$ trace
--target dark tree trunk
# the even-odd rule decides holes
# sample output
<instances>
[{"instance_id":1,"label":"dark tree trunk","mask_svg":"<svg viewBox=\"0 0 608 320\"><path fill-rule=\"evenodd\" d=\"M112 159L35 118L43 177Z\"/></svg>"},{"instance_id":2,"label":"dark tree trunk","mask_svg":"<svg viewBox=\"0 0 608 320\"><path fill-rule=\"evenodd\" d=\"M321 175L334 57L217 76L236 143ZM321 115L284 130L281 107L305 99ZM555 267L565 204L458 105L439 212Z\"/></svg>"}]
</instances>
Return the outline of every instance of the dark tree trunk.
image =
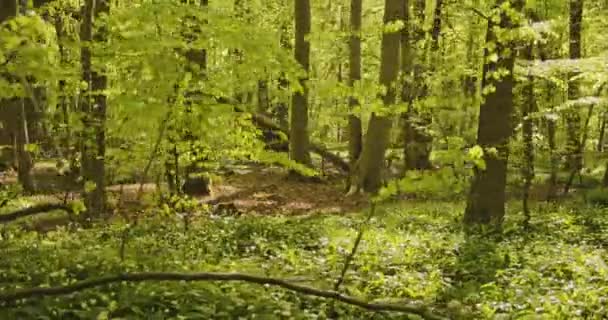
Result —
<instances>
[{"instance_id":1,"label":"dark tree trunk","mask_svg":"<svg viewBox=\"0 0 608 320\"><path fill-rule=\"evenodd\" d=\"M97 217L105 212L106 206L105 181L105 126L107 102L103 92L107 87L107 79L105 75L92 67L92 53L89 47L85 45L81 49L82 74L83 80L88 86L87 90L82 92L81 107L83 127L81 146L81 171L84 183L83 197L87 211L87 218ZM94 20L104 13L109 13L109 2L105 0L86 0L83 9L83 20L81 24L80 37L82 42L101 42L106 41L106 31L103 27L98 30L94 30Z\"/></svg>"},{"instance_id":2,"label":"dark tree trunk","mask_svg":"<svg viewBox=\"0 0 608 320\"><path fill-rule=\"evenodd\" d=\"M404 128L404 148L405 170L425 170L431 168L430 155L432 139L428 132L428 128L433 118L429 112L415 110L413 105L416 100L424 98L427 94L427 88L424 77L427 49L422 45L426 35L423 28L425 17L425 12L426 2L422 0L417 0L414 5L416 16L416 21L413 36L405 36L405 30L401 40L405 40L402 46L407 55L402 54L403 72L408 72L411 67L407 66L406 58L414 60L412 80L408 85L403 87L402 100L408 104L408 110L406 114L402 116ZM437 7L435 11L434 24L434 28L431 35L438 37L432 40L437 42L431 46L438 46L438 42L441 22L441 10L442 0L437 0Z\"/></svg>"},{"instance_id":3,"label":"dark tree trunk","mask_svg":"<svg viewBox=\"0 0 608 320\"><path fill-rule=\"evenodd\" d=\"M192 132L190 128L185 128L181 133L180 139L189 143L189 151L193 158L192 162L185 167L184 174L183 184L180 183L179 174L179 154L176 146L173 147L173 169L176 173L174 180L175 187L178 188L177 193L183 193L187 195L209 195L211 192L211 181L202 168L201 164L203 160L198 151L198 146L196 145L197 135ZM187 70L191 72L200 80L204 80L206 76L207 64L207 50L198 48L192 48L185 53L189 63ZM201 95L200 91L185 91L186 103L185 114L193 114L192 103ZM197 41L203 31L199 29L190 34L190 30L185 30L185 38L191 42ZM245 12L240 1L235 1L236 9L240 19ZM200 2L200 8L205 9L208 5L208 1L205 0ZM234 52L237 59L242 59L242 53L236 50ZM237 101L242 102L243 95L237 93ZM204 25L208 21L203 21Z\"/></svg>"},{"instance_id":4,"label":"dark tree trunk","mask_svg":"<svg viewBox=\"0 0 608 320\"><path fill-rule=\"evenodd\" d=\"M351 0L350 23L350 28L349 47L350 51L349 58L349 86L353 87L355 82L361 80L361 40L360 36L362 16L362 0ZM348 129L349 135L349 163L351 167L351 175L353 175L356 161L358 160L362 149L362 125L360 117L355 114L349 114L349 125ZM354 109L359 103L355 97L349 97L349 106Z\"/></svg>"},{"instance_id":5,"label":"dark tree trunk","mask_svg":"<svg viewBox=\"0 0 608 320\"><path fill-rule=\"evenodd\" d=\"M308 122L308 84L307 84L309 68L310 43L306 38L310 32L311 26L311 15L310 0L296 0L294 8L295 20L295 49L294 54L296 60L304 70L306 75L298 80L302 90L294 93L292 97L292 107L290 121L290 135L289 146L291 159L299 163L308 165L311 164L309 149Z\"/></svg>"},{"instance_id":6,"label":"dark tree trunk","mask_svg":"<svg viewBox=\"0 0 608 320\"><path fill-rule=\"evenodd\" d=\"M480 107L478 134L478 143L484 150L485 170L477 168L471 187L464 216L464 223L469 225L476 224L501 224L505 213L505 198L507 167L509 152L509 141L512 134L513 91L514 81L513 72L515 57L515 51L512 43L502 43L497 40L496 28L509 29L516 27L506 11L501 10L498 24L488 20L486 43L496 43L495 51L490 51L487 47L484 52L485 61L483 70L482 87L492 86L496 89L487 94L484 101ZM508 73L498 80L489 75L500 68ZM523 5L520 0L509 2L519 10ZM496 7L500 8L507 0L496 0ZM494 53L498 54L499 59L495 62L489 57ZM490 152L494 148L496 152Z\"/></svg>"},{"instance_id":7,"label":"dark tree trunk","mask_svg":"<svg viewBox=\"0 0 608 320\"><path fill-rule=\"evenodd\" d=\"M523 92L524 100L522 104L522 128L523 154L522 175L523 179L522 202L523 210L525 218L524 224L527 225L531 218L529 207L529 199L530 191L535 174L534 159L534 148L533 137L534 123L531 117L532 113L536 111L536 102L534 94L534 77L530 74L524 84ZM531 42L524 50L524 58L530 61L534 60L534 46Z\"/></svg>"},{"instance_id":8,"label":"dark tree trunk","mask_svg":"<svg viewBox=\"0 0 608 320\"><path fill-rule=\"evenodd\" d=\"M289 109L288 102L282 98L274 107L273 113L279 124L283 128L289 128ZM290 29L288 24L284 23L281 26L281 30L279 42L282 49L287 51L291 51L292 47L290 43L290 39L289 35ZM278 80L278 87L279 91L283 92L289 90L289 82L286 77L285 73L281 73Z\"/></svg>"},{"instance_id":9,"label":"dark tree trunk","mask_svg":"<svg viewBox=\"0 0 608 320\"><path fill-rule=\"evenodd\" d=\"M17 168L18 180L22 187L24 192L28 194L33 194L36 188L34 179L31 172L34 164L32 156L27 147L30 143L29 133L28 118L33 112L33 105L25 101L27 100L23 98L13 101L17 104L12 107L16 107L17 112L17 116L16 120L17 124L16 141L16 149L18 164Z\"/></svg>"},{"instance_id":10,"label":"dark tree trunk","mask_svg":"<svg viewBox=\"0 0 608 320\"><path fill-rule=\"evenodd\" d=\"M582 155L576 152L580 149L579 143L580 141L580 126L581 118L578 109L571 110L566 113L567 142L567 159L566 168L573 169L579 167L582 160ZM574 60L582 57L582 50L581 37L583 14L583 0L570 0L569 25L569 58ZM574 100L580 97L579 80L571 80L578 75L573 73L569 75L570 80L568 84L568 100Z\"/></svg>"},{"instance_id":11,"label":"dark tree trunk","mask_svg":"<svg viewBox=\"0 0 608 320\"><path fill-rule=\"evenodd\" d=\"M17 15L18 5L18 0L2 0L4 1L0 1L0 23L1 23L8 20L8 19Z\"/></svg>"},{"instance_id":12,"label":"dark tree trunk","mask_svg":"<svg viewBox=\"0 0 608 320\"><path fill-rule=\"evenodd\" d=\"M607 112L603 112L600 121L600 126L599 130L597 147L596 148L598 152L602 152L604 149L604 144L606 125L608 113Z\"/></svg>"}]
</instances>

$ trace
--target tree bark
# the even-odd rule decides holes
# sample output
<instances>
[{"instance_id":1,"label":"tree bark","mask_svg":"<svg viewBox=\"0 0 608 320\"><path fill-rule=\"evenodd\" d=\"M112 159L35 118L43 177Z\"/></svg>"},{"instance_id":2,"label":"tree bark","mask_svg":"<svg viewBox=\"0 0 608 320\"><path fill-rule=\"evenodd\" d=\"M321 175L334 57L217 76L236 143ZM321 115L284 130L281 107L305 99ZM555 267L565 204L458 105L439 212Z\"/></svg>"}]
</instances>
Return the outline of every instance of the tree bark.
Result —
<instances>
[{"instance_id":1,"label":"tree bark","mask_svg":"<svg viewBox=\"0 0 608 320\"><path fill-rule=\"evenodd\" d=\"M525 219L524 224L527 226L531 218L529 207L529 199L530 191L535 174L534 159L535 158L534 151L533 137L534 123L530 116L536 109L536 102L534 94L534 77L530 74L529 74L525 83L524 82L523 95L525 100L522 104L522 136L524 157L522 167L523 186L522 195L522 203ZM524 58L530 61L534 60L534 44L530 42L524 50Z\"/></svg>"},{"instance_id":2,"label":"tree bark","mask_svg":"<svg viewBox=\"0 0 608 320\"><path fill-rule=\"evenodd\" d=\"M295 20L295 49L294 54L296 60L304 70L305 75L298 80L303 91L295 92L292 97L292 107L290 119L290 132L289 149L291 159L301 164L310 165L311 161L309 150L308 121L308 86L307 84L309 68L310 43L306 38L310 32L311 26L311 15L310 0L296 0L294 8Z\"/></svg>"},{"instance_id":3,"label":"tree bark","mask_svg":"<svg viewBox=\"0 0 608 320\"><path fill-rule=\"evenodd\" d=\"M416 0L414 7L417 21L413 36L413 44L409 40L410 36L406 36L402 35L402 40L408 41L401 46L406 48L407 55L402 53L402 68L405 72L409 72L408 68L413 70L412 80L409 85L403 87L402 100L408 104L408 111L402 116L404 125L404 148L405 170L425 170L431 168L430 159L430 145L432 141L432 137L428 134L427 130L432 120L431 114L426 111L419 111L414 108L415 101L425 97L428 89L424 81L424 75L427 51L423 44L426 34L423 28L426 17L425 15L426 1L420 0ZM442 0L437 0L437 7L435 11L434 27L440 28L440 17ZM407 59L414 60L413 67L408 66ZM432 35L436 35L438 39L432 39L438 41L439 33L433 29Z\"/></svg>"},{"instance_id":4,"label":"tree bark","mask_svg":"<svg viewBox=\"0 0 608 320\"><path fill-rule=\"evenodd\" d=\"M34 164L31 152L26 148L30 143L29 136L28 115L33 114L33 105L27 102L25 98L21 98L14 101L16 105L11 106L16 108L17 117L16 120L17 124L16 141L16 149L18 164L17 170L18 176L18 180L26 194L33 194L36 188L34 179L31 172Z\"/></svg>"},{"instance_id":5,"label":"tree bark","mask_svg":"<svg viewBox=\"0 0 608 320\"><path fill-rule=\"evenodd\" d=\"M602 112L602 115L600 121L600 126L598 136L598 141L597 146L596 148L598 152L602 152L604 149L604 143L606 127L606 123L608 119L608 113L606 112Z\"/></svg>"},{"instance_id":6,"label":"tree bark","mask_svg":"<svg viewBox=\"0 0 608 320\"><path fill-rule=\"evenodd\" d=\"M349 86L354 89L355 82L361 80L361 37L362 11L362 0L351 0L349 50L350 48L349 59ZM362 148L362 125L360 117L352 112L349 116L348 132L349 134L349 162L351 169L350 175L354 174L356 161L359 159ZM349 99L349 107L354 108L360 104L355 97L351 96Z\"/></svg>"},{"instance_id":7,"label":"tree bark","mask_svg":"<svg viewBox=\"0 0 608 320\"><path fill-rule=\"evenodd\" d=\"M10 132L13 137L13 153L18 175L18 181L26 193L33 193L35 190L34 180L31 174L33 163L31 153L27 150L26 146L29 142L28 116L31 116L34 110L29 98L22 98L14 97L0 100L0 108L4 109L2 121L6 130ZM0 2L0 24L24 12L23 4L20 4L18 0L8 0ZM2 74L1 76L12 82L18 81L12 74Z\"/></svg>"},{"instance_id":8,"label":"tree bark","mask_svg":"<svg viewBox=\"0 0 608 320\"><path fill-rule=\"evenodd\" d=\"M512 134L511 120L513 109L513 90L514 80L513 73L515 57L514 43L507 43L499 42L497 38L496 29L511 29L517 27L504 9L500 9L499 23L495 24L492 20L489 20L486 38L486 43L495 43L495 51L490 51L487 46L484 52L485 61L484 63L482 83L483 87L491 86L495 89L488 93L480 107L480 111L477 143L484 149L485 169L476 168L467 202L464 217L464 223L468 225L479 224L494 224L499 226L503 220L505 212L505 196L508 157L509 153L509 141ZM523 6L522 0L497 0L495 7L500 8L507 2L517 10L521 10ZM500 69L506 70L507 74L498 79L492 78L492 73ZM490 59L494 53L498 55L498 60Z\"/></svg>"},{"instance_id":9,"label":"tree bark","mask_svg":"<svg viewBox=\"0 0 608 320\"><path fill-rule=\"evenodd\" d=\"M0 1L0 23L1 23L17 15L18 5L18 0L2 0L4 1Z\"/></svg>"},{"instance_id":10,"label":"tree bark","mask_svg":"<svg viewBox=\"0 0 608 320\"><path fill-rule=\"evenodd\" d=\"M581 118L578 109L571 110L566 113L567 143L567 160L566 167L570 169L574 169L580 166L579 162L582 162L582 155L577 153L579 149L580 135L580 126ZM582 45L581 40L583 13L583 0L570 0L569 21L569 58L574 60L582 58ZM577 73L569 73L568 94L568 100L576 100L580 95L579 80L573 80Z\"/></svg>"},{"instance_id":11,"label":"tree bark","mask_svg":"<svg viewBox=\"0 0 608 320\"><path fill-rule=\"evenodd\" d=\"M81 49L82 76L84 82L88 84L87 90L82 93L81 106L83 128L81 146L81 167L84 184L83 197L86 208L87 218L97 217L105 212L106 206L105 181L105 127L107 100L104 91L107 87L107 79L104 74L92 68L92 51L86 43ZM81 24L80 35L82 42L99 42L106 41L106 32L103 27L99 30L94 31L94 20L102 14L109 13L109 2L105 0L86 0L83 9L83 20Z\"/></svg>"},{"instance_id":12,"label":"tree bark","mask_svg":"<svg viewBox=\"0 0 608 320\"><path fill-rule=\"evenodd\" d=\"M389 143L392 121L390 116L373 113L369 121L368 130L364 143L363 150L360 158L358 162L358 180L355 188L351 188L351 193L356 189L371 193L377 193L382 185L382 175L385 153ZM382 98L384 106L387 108L395 103L396 93L395 83L398 75L398 68L394 67L399 64L400 32L393 32L389 33L384 30L381 43L381 60L379 82L386 88L386 92ZM384 25L393 23L403 16L403 7L402 0L385 0L385 9L383 21Z\"/></svg>"}]
</instances>

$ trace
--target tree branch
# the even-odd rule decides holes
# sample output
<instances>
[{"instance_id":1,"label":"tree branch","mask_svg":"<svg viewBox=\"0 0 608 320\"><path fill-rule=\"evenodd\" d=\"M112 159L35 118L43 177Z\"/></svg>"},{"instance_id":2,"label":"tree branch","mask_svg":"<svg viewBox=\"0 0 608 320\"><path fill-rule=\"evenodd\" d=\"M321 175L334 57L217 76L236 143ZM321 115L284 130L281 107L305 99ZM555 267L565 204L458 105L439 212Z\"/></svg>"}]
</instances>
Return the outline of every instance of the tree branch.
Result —
<instances>
[{"instance_id":1,"label":"tree branch","mask_svg":"<svg viewBox=\"0 0 608 320\"><path fill-rule=\"evenodd\" d=\"M81 281L65 286L23 289L5 293L0 293L0 302L4 303L11 302L21 299L26 299L38 297L65 295L104 285L121 282L168 281L236 281L275 286L306 295L331 299L372 311L393 311L419 315L425 319L442 320L447 318L434 314L429 308L424 306L404 303L400 304L378 303L369 302L341 294L335 291L328 291L291 283L285 280L238 273L175 273L153 272L144 272L140 273L125 273Z\"/></svg>"},{"instance_id":2,"label":"tree branch","mask_svg":"<svg viewBox=\"0 0 608 320\"><path fill-rule=\"evenodd\" d=\"M6 214L0 215L0 223L6 223L22 218L48 212L55 210L62 210L66 212L71 213L73 210L69 205L49 203L45 203L22 209Z\"/></svg>"}]
</instances>

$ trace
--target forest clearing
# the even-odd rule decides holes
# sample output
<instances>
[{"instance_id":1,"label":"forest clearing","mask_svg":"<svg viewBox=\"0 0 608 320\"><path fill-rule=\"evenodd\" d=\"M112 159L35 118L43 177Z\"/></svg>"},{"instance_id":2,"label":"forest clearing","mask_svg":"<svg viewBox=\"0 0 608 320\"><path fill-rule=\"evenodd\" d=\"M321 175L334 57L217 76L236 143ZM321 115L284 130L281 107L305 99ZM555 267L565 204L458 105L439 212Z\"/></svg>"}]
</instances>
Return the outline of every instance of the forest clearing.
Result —
<instances>
[{"instance_id":1,"label":"forest clearing","mask_svg":"<svg viewBox=\"0 0 608 320\"><path fill-rule=\"evenodd\" d=\"M0 0L0 319L608 319L608 309L608 18L608 0Z\"/></svg>"}]
</instances>

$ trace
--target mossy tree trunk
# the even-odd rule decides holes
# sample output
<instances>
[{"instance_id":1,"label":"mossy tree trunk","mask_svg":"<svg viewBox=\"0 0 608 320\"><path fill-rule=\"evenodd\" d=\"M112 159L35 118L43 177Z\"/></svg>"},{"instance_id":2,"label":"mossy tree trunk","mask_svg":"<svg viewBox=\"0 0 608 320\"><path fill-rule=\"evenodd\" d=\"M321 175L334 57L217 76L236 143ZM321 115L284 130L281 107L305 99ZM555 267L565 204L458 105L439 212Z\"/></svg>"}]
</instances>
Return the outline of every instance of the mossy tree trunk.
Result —
<instances>
[{"instance_id":1,"label":"mossy tree trunk","mask_svg":"<svg viewBox=\"0 0 608 320\"><path fill-rule=\"evenodd\" d=\"M353 87L356 81L361 80L361 36L362 10L362 0L351 0L350 20L349 55L349 86ZM359 158L362 148L362 125L360 117L355 114L350 114L348 126L349 140L349 163L351 167L351 175L353 175L356 162ZM352 109L360 104L355 97L349 97L349 104Z\"/></svg>"},{"instance_id":2,"label":"mossy tree trunk","mask_svg":"<svg viewBox=\"0 0 608 320\"><path fill-rule=\"evenodd\" d=\"M412 28L414 32L403 31L401 39L404 53L402 53L402 68L406 80L402 90L402 99L408 106L408 110L402 117L403 125L405 170L424 170L430 168L430 147L432 139L428 132L428 127L432 120L430 113L424 110L417 110L414 106L415 102L426 96L427 87L424 81L424 77L426 58L426 51L424 41L426 34L424 30L426 1L422 0L416 0L414 4L415 22ZM438 37L432 40L438 40L441 21L440 17L442 1L438 0L435 14L439 14L434 21L433 35Z\"/></svg>"},{"instance_id":3,"label":"mossy tree trunk","mask_svg":"<svg viewBox=\"0 0 608 320\"><path fill-rule=\"evenodd\" d=\"M90 42L101 42L106 41L106 31L104 27L94 31L94 22L100 15L109 13L109 0L86 0L84 5L82 14L83 20L80 27L80 37L83 44L81 51L82 79L88 86L86 91L81 92L80 110L82 114L83 131L81 137L81 172L84 184L83 197L87 211L87 218L97 217L105 212L106 206L105 179L105 127L107 103L107 98L104 92L107 87L107 79L100 67L92 65L92 52L89 46Z\"/></svg>"},{"instance_id":4,"label":"mossy tree trunk","mask_svg":"<svg viewBox=\"0 0 608 320\"><path fill-rule=\"evenodd\" d=\"M534 77L528 74L523 90L523 102L521 105L522 129L523 153L522 176L523 180L522 201L523 210L525 218L525 224L528 224L530 219L529 200L530 191L535 174L534 157L535 159L533 137L534 126L534 122L531 117L532 113L536 111L536 101L534 91ZM534 60L534 47L533 43L529 43L524 50L524 58L530 61Z\"/></svg>"},{"instance_id":5,"label":"mossy tree trunk","mask_svg":"<svg viewBox=\"0 0 608 320\"><path fill-rule=\"evenodd\" d=\"M33 166L32 155L27 149L29 142L29 132L28 119L30 119L34 110L33 105L28 97L14 98L0 100L0 108L4 108L2 121L5 129L10 132L13 139L14 164L16 165L18 177L18 181L26 193L33 193L35 190L34 180L31 174L31 170ZM24 13L25 8L19 0L8 0L0 2L0 24L12 18ZM20 80L10 74L2 74L8 81L18 83Z\"/></svg>"},{"instance_id":6,"label":"mossy tree trunk","mask_svg":"<svg viewBox=\"0 0 608 320\"><path fill-rule=\"evenodd\" d=\"M495 8L499 9L499 22L495 23L489 19L486 37L486 44L494 44L492 52L487 45L483 55L485 59L482 77L482 86L495 88L488 93L480 107L478 134L477 142L484 150L485 170L477 168L471 186L464 215L464 223L468 225L481 224L491 224L500 225L504 217L505 209L507 167L509 152L509 143L512 133L513 94L514 78L513 73L515 57L514 43L498 41L497 31L501 29L511 29L516 27L515 23L503 7L507 4L519 11L523 6L522 0L496 0ZM499 79L494 78L492 74L498 70L506 70L506 74ZM495 53L499 59L491 58Z\"/></svg>"},{"instance_id":7,"label":"mossy tree trunk","mask_svg":"<svg viewBox=\"0 0 608 320\"><path fill-rule=\"evenodd\" d=\"M307 83L310 66L310 42L306 38L310 32L311 26L311 15L310 0L295 0L294 12L295 16L295 48L294 53L296 61L299 63L305 73L305 75L299 79L299 83L302 89L294 93L292 97L292 107L290 115L290 131L289 150L291 159L301 164L310 165L311 161L309 150L308 121L308 87Z\"/></svg>"},{"instance_id":8,"label":"mossy tree trunk","mask_svg":"<svg viewBox=\"0 0 608 320\"><path fill-rule=\"evenodd\" d=\"M371 193L377 193L382 186L382 174L384 165L385 153L389 143L392 120L389 115L373 113L369 121L368 130L364 140L363 149L357 166L358 172L358 180L356 185L351 186L351 193L355 190L361 190ZM382 97L384 107L388 108L395 103L396 93L395 85L399 70L397 67L399 62L400 42L400 32L383 32L381 44L381 60L379 82L386 87L386 92ZM403 16L403 0L385 0L385 9L383 21L384 25L393 23Z\"/></svg>"},{"instance_id":9,"label":"mossy tree trunk","mask_svg":"<svg viewBox=\"0 0 608 320\"><path fill-rule=\"evenodd\" d=\"M582 165L582 155L577 152L580 148L579 144L580 140L581 120L580 112L576 109L570 110L566 113L567 144L567 159L566 168L574 170ZM583 18L583 0L570 0L569 21L569 58L574 60L582 58L582 45L581 38ZM569 74L568 93L568 100L575 100L580 97L580 81L573 79L579 74L575 73Z\"/></svg>"}]
</instances>

